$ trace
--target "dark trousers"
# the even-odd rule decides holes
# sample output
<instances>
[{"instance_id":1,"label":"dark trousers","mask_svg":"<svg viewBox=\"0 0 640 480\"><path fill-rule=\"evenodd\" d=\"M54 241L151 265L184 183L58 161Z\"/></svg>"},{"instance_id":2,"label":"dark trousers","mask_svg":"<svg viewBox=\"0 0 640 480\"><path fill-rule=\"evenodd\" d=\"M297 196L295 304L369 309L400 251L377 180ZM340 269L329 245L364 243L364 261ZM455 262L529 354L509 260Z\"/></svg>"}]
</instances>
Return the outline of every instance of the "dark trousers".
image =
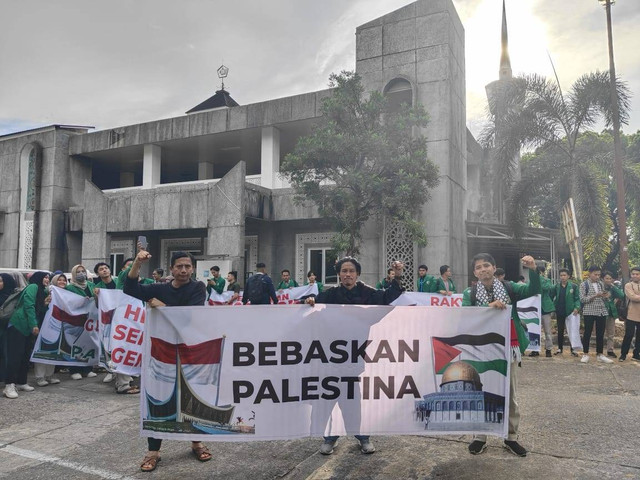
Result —
<instances>
[{"instance_id":1,"label":"dark trousers","mask_svg":"<svg viewBox=\"0 0 640 480\"><path fill-rule=\"evenodd\" d=\"M582 340L584 354L587 354L589 350L589 345L594 324L595 322L596 332L596 354L603 354L604 344L604 336L606 324L606 316L598 316L584 315L584 332Z\"/></svg>"},{"instance_id":2,"label":"dark trousers","mask_svg":"<svg viewBox=\"0 0 640 480\"><path fill-rule=\"evenodd\" d=\"M27 376L31 351L31 341L30 336L26 337L14 327L10 327L5 333L6 339L6 356L7 360L5 384L13 384L22 385L27 383Z\"/></svg>"},{"instance_id":3,"label":"dark trousers","mask_svg":"<svg viewBox=\"0 0 640 480\"><path fill-rule=\"evenodd\" d=\"M637 358L640 356L640 322L629 320L625 320L625 333L622 344L621 349L621 357L626 357L630 348L631 342L633 338L635 330L635 343L633 352L633 356Z\"/></svg>"},{"instance_id":4,"label":"dark trousers","mask_svg":"<svg viewBox=\"0 0 640 480\"><path fill-rule=\"evenodd\" d=\"M85 376L94 369L93 368L92 366L85 367L71 366L73 367L69 367L69 370L70 374L79 373L84 376Z\"/></svg>"},{"instance_id":5,"label":"dark trousers","mask_svg":"<svg viewBox=\"0 0 640 480\"><path fill-rule=\"evenodd\" d=\"M566 326L566 319L567 315L561 312L556 312L557 324L557 341L558 349L562 351L564 344L564 337Z\"/></svg>"},{"instance_id":6,"label":"dark trousers","mask_svg":"<svg viewBox=\"0 0 640 480\"><path fill-rule=\"evenodd\" d=\"M151 451L159 451L162 443L162 439L157 439L150 437L148 437L148 450Z\"/></svg>"}]
</instances>

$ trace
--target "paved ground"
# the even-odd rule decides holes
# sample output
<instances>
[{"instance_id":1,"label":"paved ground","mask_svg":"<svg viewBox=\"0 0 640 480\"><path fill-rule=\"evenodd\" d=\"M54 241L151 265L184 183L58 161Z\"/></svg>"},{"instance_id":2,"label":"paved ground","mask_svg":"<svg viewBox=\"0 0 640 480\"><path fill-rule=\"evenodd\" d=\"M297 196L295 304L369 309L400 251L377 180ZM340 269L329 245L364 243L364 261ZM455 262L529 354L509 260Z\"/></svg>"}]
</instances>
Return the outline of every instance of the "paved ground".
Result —
<instances>
[{"instance_id":1,"label":"paved ground","mask_svg":"<svg viewBox=\"0 0 640 480\"><path fill-rule=\"evenodd\" d=\"M200 465L189 453L189 444L182 442L165 442L162 449L162 461L155 473L141 473L138 468L147 443L138 436L138 396L114 395L111 385L101 384L102 377L74 381L62 374L63 383L22 394L18 400L0 399L0 477L21 480L60 478L69 479L123 479L128 478L173 479L177 478L249 480L258 479L463 479L640 479L640 364L630 361L604 366L593 361L586 365L567 355L563 358L526 358L520 375L521 440L531 453L525 458L518 458L502 450L500 439L489 439L490 448L481 456L473 457L467 453L468 437L375 437L378 452L369 456L361 455L353 438L342 438L333 456L326 457L317 453L319 439L237 444L215 444L214 461Z\"/></svg>"}]
</instances>

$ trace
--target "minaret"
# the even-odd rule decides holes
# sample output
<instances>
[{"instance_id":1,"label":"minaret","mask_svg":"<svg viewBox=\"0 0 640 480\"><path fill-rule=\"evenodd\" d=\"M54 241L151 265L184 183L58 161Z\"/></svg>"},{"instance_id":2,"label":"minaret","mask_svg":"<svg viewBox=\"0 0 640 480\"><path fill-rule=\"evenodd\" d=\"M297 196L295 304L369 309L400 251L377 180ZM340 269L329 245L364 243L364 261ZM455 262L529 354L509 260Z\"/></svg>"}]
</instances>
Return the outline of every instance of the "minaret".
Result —
<instances>
[{"instance_id":1,"label":"minaret","mask_svg":"<svg viewBox=\"0 0 640 480\"><path fill-rule=\"evenodd\" d=\"M508 36L506 15L506 11L505 0L503 0L502 19L501 46L501 52L499 74L499 79L503 80L512 79L512 72L508 48Z\"/></svg>"},{"instance_id":2,"label":"minaret","mask_svg":"<svg viewBox=\"0 0 640 480\"><path fill-rule=\"evenodd\" d=\"M513 78L508 48L508 36L505 0L503 0L502 15L501 42L501 50L499 72L499 79L485 86L490 111L493 116L496 123L496 142L500 135L501 112L504 108L501 101L501 98L505 90ZM505 193L509 186L503 186L497 191L493 192L492 209L497 221L502 222L506 221L505 214ZM514 176L516 180L520 178L519 161Z\"/></svg>"}]
</instances>

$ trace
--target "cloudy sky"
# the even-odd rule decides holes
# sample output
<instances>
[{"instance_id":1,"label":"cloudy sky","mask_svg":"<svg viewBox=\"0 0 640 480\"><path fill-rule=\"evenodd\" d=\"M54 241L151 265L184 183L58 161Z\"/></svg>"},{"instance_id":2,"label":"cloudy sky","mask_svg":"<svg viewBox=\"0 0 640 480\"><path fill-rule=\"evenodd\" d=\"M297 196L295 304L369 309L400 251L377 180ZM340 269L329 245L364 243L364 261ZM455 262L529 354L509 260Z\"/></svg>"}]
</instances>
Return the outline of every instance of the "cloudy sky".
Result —
<instances>
[{"instance_id":1,"label":"cloudy sky","mask_svg":"<svg viewBox=\"0 0 640 480\"><path fill-rule=\"evenodd\" d=\"M215 72L223 62L231 69L225 86L240 104L247 104L326 88L329 73L355 68L355 27L412 2L408 0L178 0L24 0L12 2L5 0L0 3L0 135L51 124L91 125L101 129L178 116L213 94L220 84ZM597 0L507 0L510 50L514 73L532 72L553 75L549 58L553 59L561 84L565 91L579 75L598 69L608 70L605 13ZM453 0L466 31L467 105L467 125L476 134L483 124L486 101L484 86L497 78L499 55L501 0ZM617 71L634 93L630 124L623 129L629 133L640 129L640 59L639 48L640 0L619 0L612 10Z\"/></svg>"}]
</instances>

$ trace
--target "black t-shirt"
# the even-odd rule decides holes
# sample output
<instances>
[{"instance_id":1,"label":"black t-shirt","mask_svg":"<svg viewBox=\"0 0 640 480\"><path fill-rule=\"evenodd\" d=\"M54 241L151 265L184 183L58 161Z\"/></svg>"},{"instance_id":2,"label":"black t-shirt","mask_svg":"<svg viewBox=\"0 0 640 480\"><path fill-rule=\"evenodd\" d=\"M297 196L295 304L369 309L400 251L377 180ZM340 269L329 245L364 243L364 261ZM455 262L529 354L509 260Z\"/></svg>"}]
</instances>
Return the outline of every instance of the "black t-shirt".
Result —
<instances>
[{"instance_id":1,"label":"black t-shirt","mask_svg":"<svg viewBox=\"0 0 640 480\"><path fill-rule=\"evenodd\" d=\"M172 285L173 282L142 285L137 282L139 280L126 276L123 292L129 295L144 301L156 298L168 306L181 306L204 305L206 297L206 286L201 282L191 280L186 284L177 288Z\"/></svg>"},{"instance_id":2,"label":"black t-shirt","mask_svg":"<svg viewBox=\"0 0 640 480\"><path fill-rule=\"evenodd\" d=\"M316 303L329 304L377 305L388 305L395 300L402 294L403 289L395 278L388 289L382 290L378 290L363 283L358 281L354 287L350 290L341 285L336 287L332 287L318 294L315 298Z\"/></svg>"},{"instance_id":3,"label":"black t-shirt","mask_svg":"<svg viewBox=\"0 0 640 480\"><path fill-rule=\"evenodd\" d=\"M556 309L556 313L559 317L561 315L566 317L566 291L568 284L565 286L560 285L558 296Z\"/></svg>"}]
</instances>

